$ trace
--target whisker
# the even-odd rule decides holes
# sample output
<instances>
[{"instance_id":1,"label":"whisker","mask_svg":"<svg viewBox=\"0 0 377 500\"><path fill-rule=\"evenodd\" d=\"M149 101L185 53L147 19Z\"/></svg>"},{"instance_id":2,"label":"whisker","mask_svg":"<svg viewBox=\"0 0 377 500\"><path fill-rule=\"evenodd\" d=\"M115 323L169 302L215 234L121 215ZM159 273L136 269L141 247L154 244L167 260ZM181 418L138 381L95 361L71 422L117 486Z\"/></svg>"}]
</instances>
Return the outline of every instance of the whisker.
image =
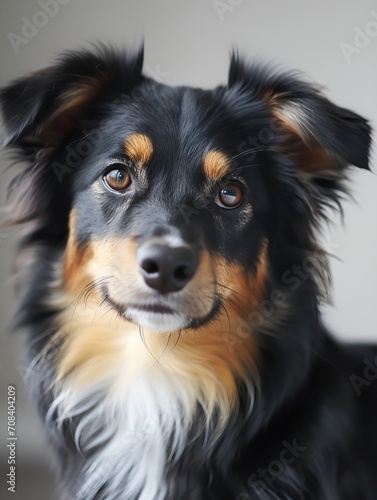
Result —
<instances>
[{"instance_id":1,"label":"whisker","mask_svg":"<svg viewBox=\"0 0 377 500\"><path fill-rule=\"evenodd\" d=\"M154 358L156 362L158 362L158 358L154 355L148 346L146 342L144 332L142 327L140 326L142 325L138 325L139 330L139 334L142 341L144 345L153 358Z\"/></svg>"},{"instance_id":2,"label":"whisker","mask_svg":"<svg viewBox=\"0 0 377 500\"><path fill-rule=\"evenodd\" d=\"M74 317L77 310L77 308L81 299L84 298L84 303L85 307L87 306L87 302L91 293L102 283L108 279L107 277L103 277L103 278L96 279L89 282L78 295L76 299L76 303L71 316L69 324L69 328L71 328L72 322Z\"/></svg>"},{"instance_id":3,"label":"whisker","mask_svg":"<svg viewBox=\"0 0 377 500\"><path fill-rule=\"evenodd\" d=\"M239 295L239 296L243 297L243 295L230 287L223 284L219 282L215 281L215 283L216 285L228 290L235 294Z\"/></svg>"},{"instance_id":4,"label":"whisker","mask_svg":"<svg viewBox=\"0 0 377 500\"><path fill-rule=\"evenodd\" d=\"M173 347L168 351L169 353L173 351L177 345L181 337L182 331L183 330L179 330L178 334L177 339Z\"/></svg>"},{"instance_id":5,"label":"whisker","mask_svg":"<svg viewBox=\"0 0 377 500\"><path fill-rule=\"evenodd\" d=\"M273 148L266 147L262 147L260 148L251 148L247 150L241 152L235 155L230 158L230 161L233 161L244 156L246 156L250 154L255 153L267 151L275 151L275 149Z\"/></svg>"},{"instance_id":6,"label":"whisker","mask_svg":"<svg viewBox=\"0 0 377 500\"><path fill-rule=\"evenodd\" d=\"M230 345L231 331L231 323L229 314L224 304L221 303L221 308L224 310L228 320L228 345Z\"/></svg>"}]
</instances>

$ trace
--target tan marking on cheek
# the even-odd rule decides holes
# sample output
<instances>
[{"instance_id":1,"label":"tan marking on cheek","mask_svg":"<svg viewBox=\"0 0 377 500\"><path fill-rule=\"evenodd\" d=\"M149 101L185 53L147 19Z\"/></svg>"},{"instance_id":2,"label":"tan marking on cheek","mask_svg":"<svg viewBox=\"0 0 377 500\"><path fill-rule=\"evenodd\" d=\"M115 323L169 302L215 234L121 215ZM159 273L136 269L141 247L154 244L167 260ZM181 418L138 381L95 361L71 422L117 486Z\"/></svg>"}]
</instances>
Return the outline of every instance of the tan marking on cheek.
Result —
<instances>
[{"instance_id":1,"label":"tan marking on cheek","mask_svg":"<svg viewBox=\"0 0 377 500\"><path fill-rule=\"evenodd\" d=\"M76 217L74 209L70 212L69 221L69 234L63 259L63 281L67 289L78 289L83 282L87 281L87 265L90 260L92 253L90 247L80 248L78 247L75 235L75 225Z\"/></svg>"},{"instance_id":2,"label":"tan marking on cheek","mask_svg":"<svg viewBox=\"0 0 377 500\"><path fill-rule=\"evenodd\" d=\"M134 163L142 165L146 164L151 158L153 154L153 147L150 139L144 134L134 133L125 138L124 143L124 150L126 154Z\"/></svg>"},{"instance_id":3,"label":"tan marking on cheek","mask_svg":"<svg viewBox=\"0 0 377 500\"><path fill-rule=\"evenodd\" d=\"M92 240L86 252L86 259L80 258L73 238L74 213L70 220L71 234L64 259L64 269L66 300L69 305L58 319L59 329L56 339L64 340L58 370L58 380L62 380L71 374L75 372L75 382L79 387L97 380L119 367L120 357L123 352L125 339L131 331L138 331L138 327L124 320L103 299L96 287L84 292L93 280L102 285L108 287L113 284L114 276L125 276L130 279L129 274L135 272L136 265L135 260L136 242L132 239L121 240L116 238L110 238L102 240Z\"/></svg>"},{"instance_id":4,"label":"tan marking on cheek","mask_svg":"<svg viewBox=\"0 0 377 500\"><path fill-rule=\"evenodd\" d=\"M229 169L229 161L226 155L220 151L212 150L207 153L204 159L203 164L203 171L206 177L213 181L220 181L228 173Z\"/></svg>"},{"instance_id":5,"label":"tan marking on cheek","mask_svg":"<svg viewBox=\"0 0 377 500\"><path fill-rule=\"evenodd\" d=\"M70 270L69 287L65 286L67 301L70 305L63 311L58 320L59 326L59 331L56 338L63 341L58 369L58 382L74 373L75 386L81 387L94 382L110 374L119 367L128 333L138 328L120 317L103 299L102 295L95 287L87 293L83 293L87 287L93 280L107 287L113 281L112 277L124 273L128 266L134 267L135 255L135 242L131 240L120 240L116 238L110 238L102 240L94 240L90 243L88 256L82 266L70 264L72 257L76 255L74 240L72 237L66 252L65 266ZM72 215L70 226L74 224L74 215ZM73 262L78 262L75 257Z\"/></svg>"},{"instance_id":6,"label":"tan marking on cheek","mask_svg":"<svg viewBox=\"0 0 377 500\"><path fill-rule=\"evenodd\" d=\"M140 277L137 271L136 256L136 242L133 238L121 239L113 237L104 240L96 240L92 242L91 247L93 254L88 266L91 276L96 279L104 279L109 285L110 289L114 287L118 282L126 288L130 284L134 285Z\"/></svg>"},{"instance_id":7,"label":"tan marking on cheek","mask_svg":"<svg viewBox=\"0 0 377 500\"><path fill-rule=\"evenodd\" d=\"M220 292L223 300L223 306L219 316L223 339L228 347L228 353L232 353L232 358L229 363L236 363L235 372L241 373L245 367L249 367L255 381L258 379L256 364L258 357L258 352L254 343L253 330L250 318L258 309L258 303L265 297L265 287L268 274L268 243L266 239L262 245L255 273L251 272L237 264L231 264L220 258L216 258L216 267Z\"/></svg>"}]
</instances>

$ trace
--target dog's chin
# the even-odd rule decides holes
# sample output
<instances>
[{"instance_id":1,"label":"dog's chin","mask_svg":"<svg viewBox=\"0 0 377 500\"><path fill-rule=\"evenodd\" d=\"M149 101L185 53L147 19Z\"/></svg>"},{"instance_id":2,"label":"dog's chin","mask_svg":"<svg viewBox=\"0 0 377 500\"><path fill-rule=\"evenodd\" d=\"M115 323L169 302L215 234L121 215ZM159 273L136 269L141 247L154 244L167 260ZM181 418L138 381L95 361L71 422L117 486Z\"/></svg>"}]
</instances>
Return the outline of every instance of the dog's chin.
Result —
<instances>
[{"instance_id":1,"label":"dog's chin","mask_svg":"<svg viewBox=\"0 0 377 500\"><path fill-rule=\"evenodd\" d=\"M134 323L144 328L160 333L165 333L177 331L187 327L190 322L185 316L177 313L164 313L141 310L130 306L126 311L123 316Z\"/></svg>"}]
</instances>

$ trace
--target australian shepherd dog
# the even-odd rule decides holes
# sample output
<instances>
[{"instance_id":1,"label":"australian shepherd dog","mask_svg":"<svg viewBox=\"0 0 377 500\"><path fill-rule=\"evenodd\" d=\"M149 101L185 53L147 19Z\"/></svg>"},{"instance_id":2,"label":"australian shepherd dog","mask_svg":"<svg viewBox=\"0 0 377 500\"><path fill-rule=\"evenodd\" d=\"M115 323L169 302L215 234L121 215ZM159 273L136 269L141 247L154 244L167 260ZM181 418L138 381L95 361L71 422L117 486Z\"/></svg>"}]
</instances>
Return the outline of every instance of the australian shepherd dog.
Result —
<instances>
[{"instance_id":1,"label":"australian shepherd dog","mask_svg":"<svg viewBox=\"0 0 377 500\"><path fill-rule=\"evenodd\" d=\"M318 244L319 224L346 193L346 172L349 165L367 170L371 132L367 120L328 101L317 87L298 75L247 62L233 54L227 83L210 90L162 84L142 74L143 50L130 53L104 47L65 53L52 66L15 81L1 91L1 142L12 149L20 166L10 184L12 206L5 224L25 224L16 266L20 299L14 326L25 335L25 376L55 457L62 499L86 500L377 500L377 375L377 348L361 345L343 345L328 335L318 312L328 287L327 257Z\"/></svg>"}]
</instances>

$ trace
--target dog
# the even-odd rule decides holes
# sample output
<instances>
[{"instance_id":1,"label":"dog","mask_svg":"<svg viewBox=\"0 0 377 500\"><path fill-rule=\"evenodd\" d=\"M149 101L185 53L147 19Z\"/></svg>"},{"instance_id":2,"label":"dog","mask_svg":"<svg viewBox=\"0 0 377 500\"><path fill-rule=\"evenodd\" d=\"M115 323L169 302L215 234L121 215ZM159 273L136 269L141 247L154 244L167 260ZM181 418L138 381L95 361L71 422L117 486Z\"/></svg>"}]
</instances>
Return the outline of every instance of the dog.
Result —
<instances>
[{"instance_id":1,"label":"dog","mask_svg":"<svg viewBox=\"0 0 377 500\"><path fill-rule=\"evenodd\" d=\"M364 118L327 100L318 88L300 76L260 64L250 64L236 53L232 55L228 83L210 90L164 85L142 74L143 49L131 53L102 45L92 49L64 53L54 65L12 83L1 91L1 141L15 152L17 161L24 165L9 184L14 196L7 224L26 224L15 269L20 298L14 322L25 338L25 377L52 447L60 488L59 498L81 500L299 500L377 500L377 382L377 347L343 344L333 339L320 321L319 307L328 289L327 256L318 243L317 232L330 207L337 208L346 192L347 166L368 169L371 128Z\"/></svg>"}]
</instances>

